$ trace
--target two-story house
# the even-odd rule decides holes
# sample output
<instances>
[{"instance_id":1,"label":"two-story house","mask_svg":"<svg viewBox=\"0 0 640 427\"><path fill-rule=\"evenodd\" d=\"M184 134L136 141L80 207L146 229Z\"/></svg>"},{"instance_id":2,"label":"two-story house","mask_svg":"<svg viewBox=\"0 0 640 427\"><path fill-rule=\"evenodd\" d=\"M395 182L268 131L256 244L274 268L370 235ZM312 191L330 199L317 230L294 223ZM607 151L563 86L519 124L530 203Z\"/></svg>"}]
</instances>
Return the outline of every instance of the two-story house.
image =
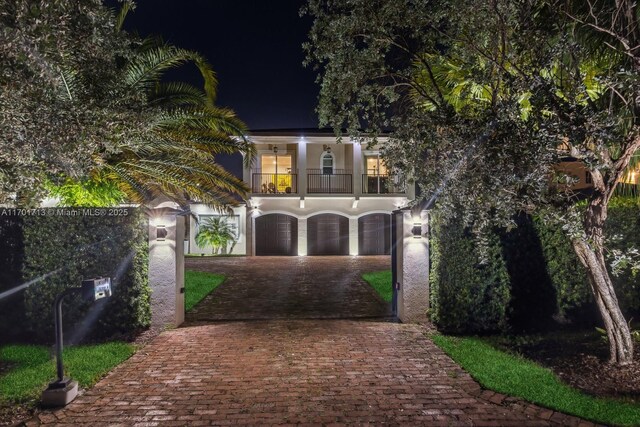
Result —
<instances>
[{"instance_id":1,"label":"two-story house","mask_svg":"<svg viewBox=\"0 0 640 427\"><path fill-rule=\"evenodd\" d=\"M232 254L263 255L373 255L390 253L390 212L404 206L415 197L413 185L407 185L403 177L388 170L380 158L378 145L371 147L345 137L339 144L332 132L265 131L252 133L251 137L256 145L257 155L252 165L245 167L243 177L250 189L250 194L244 205L234 209L234 214L227 218L237 231L238 241L226 250ZM203 205L195 205L190 209L195 216L190 223L188 253L208 253L211 249L199 248L195 241L199 220L219 214ZM377 144L384 144L386 138L380 138Z\"/></svg>"}]
</instances>

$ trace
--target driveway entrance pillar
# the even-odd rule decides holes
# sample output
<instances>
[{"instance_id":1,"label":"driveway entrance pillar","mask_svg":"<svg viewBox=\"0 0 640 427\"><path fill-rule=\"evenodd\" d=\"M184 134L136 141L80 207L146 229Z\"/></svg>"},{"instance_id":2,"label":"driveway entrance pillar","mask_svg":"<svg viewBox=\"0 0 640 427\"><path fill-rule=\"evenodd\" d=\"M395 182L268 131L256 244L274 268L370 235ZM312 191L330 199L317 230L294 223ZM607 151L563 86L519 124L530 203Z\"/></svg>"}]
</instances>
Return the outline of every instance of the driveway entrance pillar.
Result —
<instances>
[{"instance_id":1,"label":"driveway entrance pillar","mask_svg":"<svg viewBox=\"0 0 640 427\"><path fill-rule=\"evenodd\" d=\"M149 206L149 283L151 291L152 328L160 330L177 326L184 322L184 252L185 218L176 204L169 201L156 199Z\"/></svg>"},{"instance_id":2,"label":"driveway entrance pillar","mask_svg":"<svg viewBox=\"0 0 640 427\"><path fill-rule=\"evenodd\" d=\"M392 259L393 264L392 269L393 281L395 285L394 295L395 311L399 319L405 323L421 323L427 321L426 313L429 307L429 266L428 211L407 208L393 212L394 217L392 224L394 228L392 235L394 237Z\"/></svg>"}]
</instances>

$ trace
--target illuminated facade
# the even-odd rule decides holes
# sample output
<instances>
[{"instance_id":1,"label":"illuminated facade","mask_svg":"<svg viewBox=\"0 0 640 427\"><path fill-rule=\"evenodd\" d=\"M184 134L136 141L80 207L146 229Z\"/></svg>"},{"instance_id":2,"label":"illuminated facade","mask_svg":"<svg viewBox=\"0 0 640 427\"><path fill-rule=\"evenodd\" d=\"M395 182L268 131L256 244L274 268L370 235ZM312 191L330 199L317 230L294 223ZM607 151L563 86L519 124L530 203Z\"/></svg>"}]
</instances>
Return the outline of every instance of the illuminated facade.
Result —
<instances>
[{"instance_id":1,"label":"illuminated facade","mask_svg":"<svg viewBox=\"0 0 640 427\"><path fill-rule=\"evenodd\" d=\"M228 219L237 227L238 240L234 247L227 248L228 253L254 255L365 255L388 254L390 249L390 212L404 206L415 197L413 185L407 185L403 177L389 170L380 158L379 148L387 139L381 138L375 146L345 138L339 143L333 134L313 132L256 132L251 135L257 150L257 155L252 164L244 169L243 179L251 189L245 205L234 209L234 215ZM201 205L192 205L194 216L190 225L188 253L211 253L205 248L199 248L195 243L198 220L216 213Z\"/></svg>"}]
</instances>

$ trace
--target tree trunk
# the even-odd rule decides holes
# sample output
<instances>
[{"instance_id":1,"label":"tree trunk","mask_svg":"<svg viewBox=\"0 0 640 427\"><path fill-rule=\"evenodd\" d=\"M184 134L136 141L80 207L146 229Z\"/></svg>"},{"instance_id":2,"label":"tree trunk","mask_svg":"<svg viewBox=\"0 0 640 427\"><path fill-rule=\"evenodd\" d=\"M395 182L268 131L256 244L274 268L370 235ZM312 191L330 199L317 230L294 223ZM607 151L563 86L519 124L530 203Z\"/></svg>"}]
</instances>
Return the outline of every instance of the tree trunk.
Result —
<instances>
[{"instance_id":1,"label":"tree trunk","mask_svg":"<svg viewBox=\"0 0 640 427\"><path fill-rule=\"evenodd\" d=\"M630 364L633 360L633 343L629 327L620 309L619 305L607 267L604 255L603 227L607 216L607 205L602 199L590 200L585 216L585 229L587 238L580 237L572 239L573 247L582 264L586 267L591 288L606 329L610 348L610 362L622 365Z\"/></svg>"}]
</instances>

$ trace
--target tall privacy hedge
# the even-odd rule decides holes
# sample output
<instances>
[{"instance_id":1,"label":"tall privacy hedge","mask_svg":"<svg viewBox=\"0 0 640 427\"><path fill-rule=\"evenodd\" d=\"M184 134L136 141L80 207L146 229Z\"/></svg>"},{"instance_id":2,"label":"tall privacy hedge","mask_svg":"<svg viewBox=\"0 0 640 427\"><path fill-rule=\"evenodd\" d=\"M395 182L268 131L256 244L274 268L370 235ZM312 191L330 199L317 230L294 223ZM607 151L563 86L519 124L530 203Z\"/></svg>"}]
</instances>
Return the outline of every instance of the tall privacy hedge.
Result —
<instances>
[{"instance_id":1,"label":"tall privacy hedge","mask_svg":"<svg viewBox=\"0 0 640 427\"><path fill-rule=\"evenodd\" d=\"M141 210L132 208L115 210L110 209L87 211L80 209L64 210L52 208L43 214L21 216L17 219L0 218L0 230L10 229L20 243L15 245L22 249L22 256L12 260L12 265L19 265L19 277L13 277L13 284L33 281L32 285L12 299L12 312L22 311L23 322L18 324L7 318L0 319L4 323L10 321L13 335L36 342L50 342L53 336L52 305L56 295L66 288L79 286L83 278L101 277L112 277L113 296L89 305L77 297L67 296L63 307L65 330L65 337L73 342L126 336L137 330L147 327L150 322L150 290L147 277L148 259L147 218ZM0 300L0 311L4 308L4 302ZM17 233L15 223L20 223ZM96 216L87 213L100 212ZM2 263L9 261L3 258Z\"/></svg>"},{"instance_id":2,"label":"tall privacy hedge","mask_svg":"<svg viewBox=\"0 0 640 427\"><path fill-rule=\"evenodd\" d=\"M511 332L544 329L558 321L595 324L600 320L592 298L585 271L576 256L563 230L546 224L539 218L520 215L515 219L519 227L511 231L495 230L481 246L476 237L457 220L444 222L435 214L433 218L431 240L431 318L441 330L451 333ZM609 243L610 248L625 249L632 246L640 249L640 206L637 201L618 197L611 201L606 231L609 236L617 235L622 238ZM640 316L640 277L628 271L618 276L612 276L622 309L628 318Z\"/></svg>"},{"instance_id":3,"label":"tall privacy hedge","mask_svg":"<svg viewBox=\"0 0 640 427\"><path fill-rule=\"evenodd\" d=\"M488 244L487 260L480 259L476 243L469 231L457 220L444 224L434 218L432 223L430 240L431 270L430 278L431 290L430 318L445 332L460 332L471 330L478 332L487 332L497 329L504 329L507 325L507 306L510 298L509 279L501 254L500 244L497 235L491 235Z\"/></svg>"}]
</instances>

